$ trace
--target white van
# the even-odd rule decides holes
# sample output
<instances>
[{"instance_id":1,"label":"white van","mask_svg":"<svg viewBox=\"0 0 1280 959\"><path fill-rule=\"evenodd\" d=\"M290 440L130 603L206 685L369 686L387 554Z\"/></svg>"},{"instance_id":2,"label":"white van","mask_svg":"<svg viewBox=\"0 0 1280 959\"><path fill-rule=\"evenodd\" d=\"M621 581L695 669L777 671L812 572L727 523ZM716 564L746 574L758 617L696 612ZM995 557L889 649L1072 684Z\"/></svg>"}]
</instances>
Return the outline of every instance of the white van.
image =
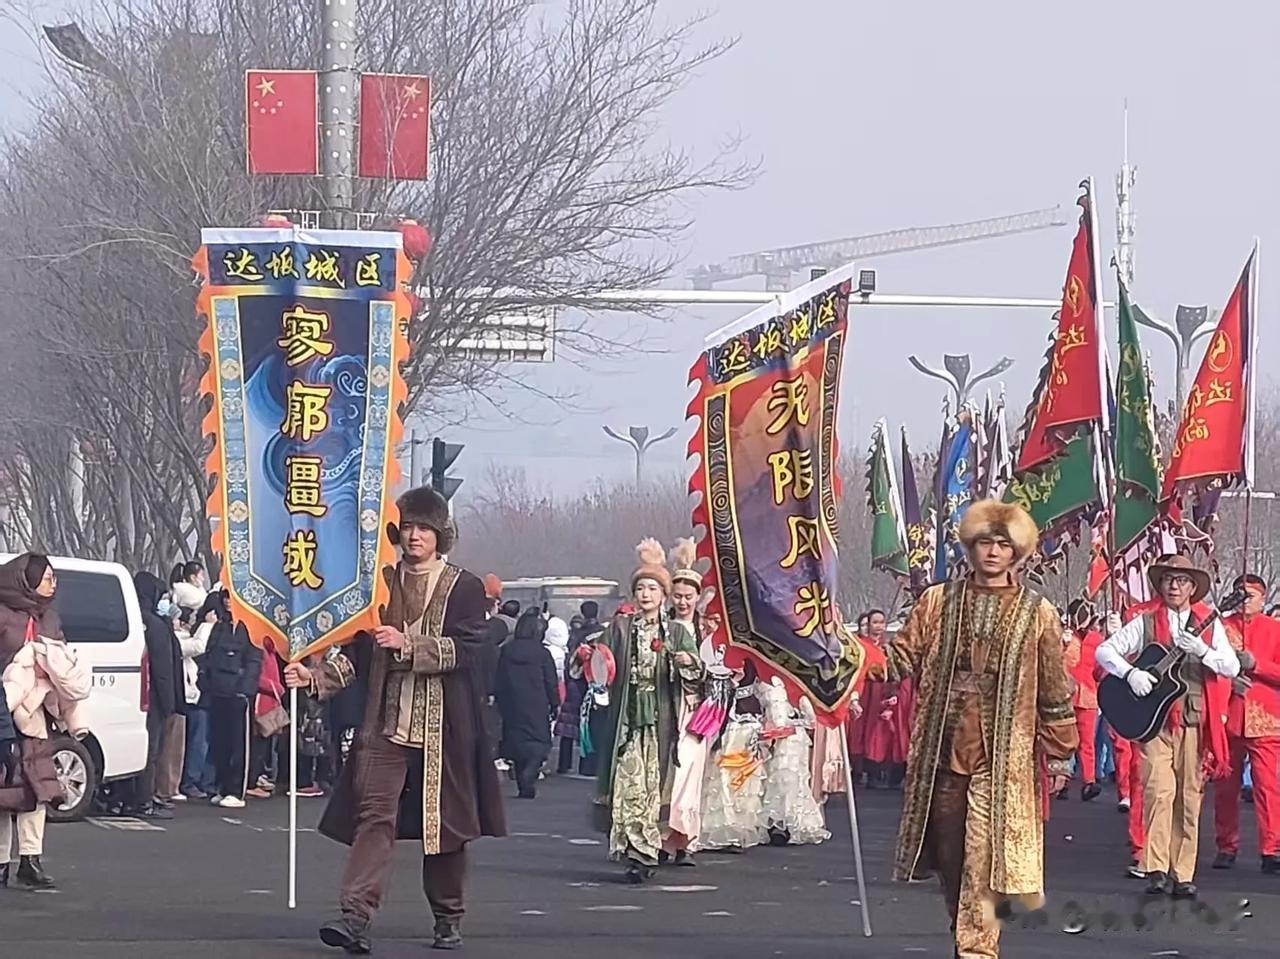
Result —
<instances>
[{"instance_id":1,"label":"white van","mask_svg":"<svg viewBox=\"0 0 1280 959\"><path fill-rule=\"evenodd\" d=\"M92 675L93 689L85 707L90 732L82 742L60 735L54 742L54 761L67 794L64 804L50 810L50 818L59 821L79 819L89 810L96 789L101 783L134 777L145 768L148 742L142 696L142 666L145 650L144 629L139 604L130 574L122 565L114 563L55 556L48 557L59 578L53 604L61 618L65 636ZM8 562L14 554L0 554L0 562Z\"/></svg>"}]
</instances>

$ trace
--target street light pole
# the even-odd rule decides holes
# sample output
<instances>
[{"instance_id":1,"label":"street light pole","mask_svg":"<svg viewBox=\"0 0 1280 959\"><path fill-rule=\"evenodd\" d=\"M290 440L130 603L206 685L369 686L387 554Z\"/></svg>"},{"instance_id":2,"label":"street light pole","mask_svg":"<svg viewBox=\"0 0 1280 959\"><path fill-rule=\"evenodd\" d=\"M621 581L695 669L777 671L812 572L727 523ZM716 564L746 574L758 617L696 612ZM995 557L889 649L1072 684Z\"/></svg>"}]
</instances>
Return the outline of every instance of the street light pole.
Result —
<instances>
[{"instance_id":1,"label":"street light pole","mask_svg":"<svg viewBox=\"0 0 1280 959\"><path fill-rule=\"evenodd\" d=\"M635 475L637 488L642 484L644 456L645 452L654 445L667 439L674 435L678 431L674 427L655 437L650 437L650 432L648 426L629 426L628 435L623 436L607 425L602 428L607 435L632 447L635 455Z\"/></svg>"},{"instance_id":2,"label":"street light pole","mask_svg":"<svg viewBox=\"0 0 1280 959\"><path fill-rule=\"evenodd\" d=\"M946 382L954 394L957 414L963 408L977 384L1000 374L1009 369L1014 361L1006 356L989 369L970 379L971 363L969 354L953 355L944 353L942 369L928 367L914 355L908 356L908 361L920 372L926 375Z\"/></svg>"},{"instance_id":3,"label":"street light pole","mask_svg":"<svg viewBox=\"0 0 1280 959\"><path fill-rule=\"evenodd\" d=\"M332 228L353 228L353 192L355 166L354 159L358 78L356 71L356 0L321 0L322 63L320 77L322 180L325 207L323 225Z\"/></svg>"},{"instance_id":4,"label":"street light pole","mask_svg":"<svg viewBox=\"0 0 1280 959\"><path fill-rule=\"evenodd\" d=\"M1187 375L1190 366L1191 354L1196 342L1213 331L1217 322L1217 311L1210 312L1208 307L1192 307L1181 305L1177 307L1174 324L1170 324L1147 312L1135 304L1133 308L1135 322L1160 331L1174 344L1176 361L1175 388L1176 403L1179 415L1185 404L1187 389Z\"/></svg>"}]
</instances>

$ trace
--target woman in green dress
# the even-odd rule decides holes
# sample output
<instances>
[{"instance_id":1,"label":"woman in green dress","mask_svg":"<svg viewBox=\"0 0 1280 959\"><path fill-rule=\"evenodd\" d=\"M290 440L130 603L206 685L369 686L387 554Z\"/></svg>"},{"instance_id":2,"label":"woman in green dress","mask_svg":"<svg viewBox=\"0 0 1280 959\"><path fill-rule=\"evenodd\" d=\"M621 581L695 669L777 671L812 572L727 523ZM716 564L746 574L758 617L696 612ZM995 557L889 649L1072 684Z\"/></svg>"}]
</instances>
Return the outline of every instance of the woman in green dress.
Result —
<instances>
[{"instance_id":1,"label":"woman in green dress","mask_svg":"<svg viewBox=\"0 0 1280 959\"><path fill-rule=\"evenodd\" d=\"M651 877L662 846L662 831L667 819L676 754L678 705L683 692L700 686L703 671L695 640L686 627L666 617L672 579L664 564L664 549L656 540L645 540L636 548L640 563L630 580L635 613L616 617L598 645L608 649L615 664L603 741L598 745L603 761L598 775L595 805L601 829L608 834L610 860L627 862L626 877L634 884ZM579 676L594 652L584 646L571 668Z\"/></svg>"}]
</instances>

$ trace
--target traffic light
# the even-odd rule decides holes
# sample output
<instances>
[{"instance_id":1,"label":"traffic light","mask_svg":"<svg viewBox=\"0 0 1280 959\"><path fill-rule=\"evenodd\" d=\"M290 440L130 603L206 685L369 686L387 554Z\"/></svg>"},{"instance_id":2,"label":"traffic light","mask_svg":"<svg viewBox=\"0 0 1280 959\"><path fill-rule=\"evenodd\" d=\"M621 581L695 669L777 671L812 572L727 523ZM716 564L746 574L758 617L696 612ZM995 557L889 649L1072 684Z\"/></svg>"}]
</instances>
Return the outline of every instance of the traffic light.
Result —
<instances>
[{"instance_id":1,"label":"traffic light","mask_svg":"<svg viewBox=\"0 0 1280 959\"><path fill-rule=\"evenodd\" d=\"M448 476L447 471L463 450L463 444L451 444L435 437L432 442L432 451L430 471L430 486L444 497L446 501L450 500L462 483L462 479Z\"/></svg>"}]
</instances>

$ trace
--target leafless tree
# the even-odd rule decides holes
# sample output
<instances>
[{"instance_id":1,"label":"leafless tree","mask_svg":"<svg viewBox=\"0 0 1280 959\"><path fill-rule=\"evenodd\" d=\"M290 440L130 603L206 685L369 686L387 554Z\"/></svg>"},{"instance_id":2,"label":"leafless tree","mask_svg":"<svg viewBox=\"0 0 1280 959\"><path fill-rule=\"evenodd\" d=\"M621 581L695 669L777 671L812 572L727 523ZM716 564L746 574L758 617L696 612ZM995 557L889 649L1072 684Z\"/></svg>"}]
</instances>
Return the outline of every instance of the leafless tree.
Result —
<instances>
[{"instance_id":1,"label":"leafless tree","mask_svg":"<svg viewBox=\"0 0 1280 959\"><path fill-rule=\"evenodd\" d=\"M190 260L202 227L248 224L269 209L319 209L318 181L302 178L249 178L244 171L243 71L247 68L306 68L318 59L320 5L246 0L118 0L95 7L80 21L91 44L82 69L59 60L44 45L46 74L27 125L0 144L0 291L0 392L8 415L0 430L0 498L12 536L51 549L157 567L192 549L209 555L201 372ZM428 225L435 242L416 279L431 293L411 332L415 353L406 374L417 411L431 414L460 391L484 391L494 383L495 366L456 348L500 310L485 294L500 288L520 288L550 307L597 289L651 284L670 270L687 216L685 201L698 190L739 186L751 173L724 153L702 161L661 142L659 120L664 103L727 45L696 46L697 19L668 22L655 0L568 0L551 11L527 0L366 0L359 6L360 69L433 76L432 174L426 183L361 182L356 203L388 224L407 214ZM590 342L589 327L567 327L560 347Z\"/></svg>"}]
</instances>

